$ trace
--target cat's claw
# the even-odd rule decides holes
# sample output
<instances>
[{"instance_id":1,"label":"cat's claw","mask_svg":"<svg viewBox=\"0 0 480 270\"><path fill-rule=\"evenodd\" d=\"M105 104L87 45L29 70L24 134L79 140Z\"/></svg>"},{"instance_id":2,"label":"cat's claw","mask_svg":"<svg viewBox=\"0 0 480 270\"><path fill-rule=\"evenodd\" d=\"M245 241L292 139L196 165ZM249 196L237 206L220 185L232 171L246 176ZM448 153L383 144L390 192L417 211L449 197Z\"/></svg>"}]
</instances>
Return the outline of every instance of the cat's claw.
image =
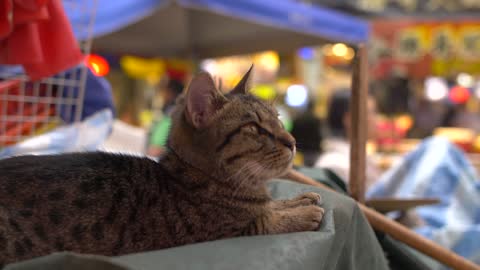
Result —
<instances>
[{"instance_id":1,"label":"cat's claw","mask_svg":"<svg viewBox=\"0 0 480 270\"><path fill-rule=\"evenodd\" d=\"M306 202L302 205L311 205L309 204L317 205L321 203L321 197L318 193L312 192L306 192L308 193L304 193L294 198L294 200Z\"/></svg>"},{"instance_id":2,"label":"cat's claw","mask_svg":"<svg viewBox=\"0 0 480 270\"><path fill-rule=\"evenodd\" d=\"M321 197L319 194L312 192L308 192L303 194L302 194L292 199L288 200L273 201L272 204L272 208L275 210L280 210L305 206L316 205L321 204Z\"/></svg>"}]
</instances>

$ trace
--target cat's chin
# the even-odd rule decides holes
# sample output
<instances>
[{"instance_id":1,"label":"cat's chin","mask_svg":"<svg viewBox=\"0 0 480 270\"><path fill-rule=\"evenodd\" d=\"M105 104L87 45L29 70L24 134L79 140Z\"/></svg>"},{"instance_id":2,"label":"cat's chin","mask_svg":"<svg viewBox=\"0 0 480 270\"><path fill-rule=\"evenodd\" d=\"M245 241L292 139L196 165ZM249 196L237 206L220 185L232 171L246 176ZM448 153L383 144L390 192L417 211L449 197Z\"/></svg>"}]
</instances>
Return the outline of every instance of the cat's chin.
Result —
<instances>
[{"instance_id":1,"label":"cat's chin","mask_svg":"<svg viewBox=\"0 0 480 270\"><path fill-rule=\"evenodd\" d=\"M278 170L278 173L277 173L270 178L284 178L289 172L292 168L293 167L293 163L292 161L288 161L290 162L284 167Z\"/></svg>"},{"instance_id":2,"label":"cat's chin","mask_svg":"<svg viewBox=\"0 0 480 270\"><path fill-rule=\"evenodd\" d=\"M279 168L276 170L272 170L272 171L261 176L257 179L253 182L255 182L258 184L263 184L272 179L285 178L289 172L292 168L292 163L289 164L289 165L285 167Z\"/></svg>"}]
</instances>

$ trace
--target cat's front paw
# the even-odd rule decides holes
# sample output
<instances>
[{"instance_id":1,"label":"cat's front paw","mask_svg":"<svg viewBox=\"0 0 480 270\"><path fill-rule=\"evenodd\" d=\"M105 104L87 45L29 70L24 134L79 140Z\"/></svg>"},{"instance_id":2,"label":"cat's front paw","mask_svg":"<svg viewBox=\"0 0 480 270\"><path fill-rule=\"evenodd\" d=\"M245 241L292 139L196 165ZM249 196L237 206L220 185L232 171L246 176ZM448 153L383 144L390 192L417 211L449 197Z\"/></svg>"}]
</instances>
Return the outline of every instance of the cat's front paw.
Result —
<instances>
[{"instance_id":1,"label":"cat's front paw","mask_svg":"<svg viewBox=\"0 0 480 270\"><path fill-rule=\"evenodd\" d=\"M324 216L325 210L317 205L311 205L307 206L304 206L296 208L295 209L297 226L299 227L300 231L315 231L319 228Z\"/></svg>"},{"instance_id":2,"label":"cat's front paw","mask_svg":"<svg viewBox=\"0 0 480 270\"><path fill-rule=\"evenodd\" d=\"M273 234L278 233L288 233L308 231L314 231L318 230L322 221L325 212L324 209L317 205L308 205L300 206L293 208L288 208L280 210L274 210L267 215L262 217L254 224L255 228L255 232L259 232L257 228L259 223L264 228L260 230L260 233L269 233Z\"/></svg>"}]
</instances>

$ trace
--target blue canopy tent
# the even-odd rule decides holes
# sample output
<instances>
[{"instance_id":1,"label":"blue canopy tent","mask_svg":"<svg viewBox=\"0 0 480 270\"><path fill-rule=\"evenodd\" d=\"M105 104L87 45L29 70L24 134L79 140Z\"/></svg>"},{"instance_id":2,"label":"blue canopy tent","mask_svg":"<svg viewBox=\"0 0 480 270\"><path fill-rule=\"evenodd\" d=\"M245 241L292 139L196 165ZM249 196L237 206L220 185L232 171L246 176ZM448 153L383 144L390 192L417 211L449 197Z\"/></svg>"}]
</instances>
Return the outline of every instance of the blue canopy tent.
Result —
<instances>
[{"instance_id":1,"label":"blue canopy tent","mask_svg":"<svg viewBox=\"0 0 480 270\"><path fill-rule=\"evenodd\" d=\"M193 56L198 58L247 53L262 50L272 49L280 51L289 50L303 46L320 44L326 41L340 41L353 44L366 41L369 33L369 26L365 21L331 10L286 0L176 0L118 0L114 1L98 0L97 17L94 29L95 39L93 45L95 50L113 53L134 53L149 56ZM82 20L82 14L68 13L72 23ZM82 39L82 33L76 33Z\"/></svg>"}]
</instances>

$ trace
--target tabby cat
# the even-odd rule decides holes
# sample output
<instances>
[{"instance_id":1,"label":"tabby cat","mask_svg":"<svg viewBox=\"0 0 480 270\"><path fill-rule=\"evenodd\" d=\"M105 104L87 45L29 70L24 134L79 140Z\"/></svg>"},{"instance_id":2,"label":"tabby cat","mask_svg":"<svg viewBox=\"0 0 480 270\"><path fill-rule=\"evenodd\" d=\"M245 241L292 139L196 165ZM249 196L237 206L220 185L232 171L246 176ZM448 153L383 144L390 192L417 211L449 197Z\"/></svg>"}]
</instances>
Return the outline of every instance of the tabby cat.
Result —
<instances>
[{"instance_id":1,"label":"tabby cat","mask_svg":"<svg viewBox=\"0 0 480 270\"><path fill-rule=\"evenodd\" d=\"M0 160L0 263L5 264L65 250L91 254L118 255L172 247L191 243L245 235L288 233L318 229L324 212L317 204L320 198L317 193L307 193L290 200L272 201L265 184L268 179L281 176L289 170L295 151L295 139L283 128L274 108L249 94L247 90L250 69L236 87L226 95L217 90L209 73L200 73L192 80L185 93L178 100L172 116L172 126L167 151L158 162L145 158L99 152L66 154L45 156L23 156Z\"/></svg>"}]
</instances>

